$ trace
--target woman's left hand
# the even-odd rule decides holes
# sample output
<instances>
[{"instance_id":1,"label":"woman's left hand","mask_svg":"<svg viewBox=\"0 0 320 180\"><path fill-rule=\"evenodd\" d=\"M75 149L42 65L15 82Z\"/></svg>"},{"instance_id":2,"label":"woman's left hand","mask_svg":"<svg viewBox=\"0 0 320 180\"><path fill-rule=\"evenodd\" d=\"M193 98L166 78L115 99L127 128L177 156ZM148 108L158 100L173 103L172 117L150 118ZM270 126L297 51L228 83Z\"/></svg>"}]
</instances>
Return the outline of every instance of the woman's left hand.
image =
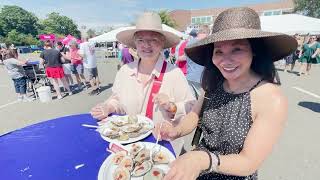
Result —
<instances>
[{"instance_id":1,"label":"woman's left hand","mask_svg":"<svg viewBox=\"0 0 320 180\"><path fill-rule=\"evenodd\" d=\"M206 169L209 165L209 158L206 152L200 151L191 151L177 158L177 159L170 164L170 169L169 171L164 178L164 180L194 180L198 177L202 170Z\"/></svg>"}]
</instances>

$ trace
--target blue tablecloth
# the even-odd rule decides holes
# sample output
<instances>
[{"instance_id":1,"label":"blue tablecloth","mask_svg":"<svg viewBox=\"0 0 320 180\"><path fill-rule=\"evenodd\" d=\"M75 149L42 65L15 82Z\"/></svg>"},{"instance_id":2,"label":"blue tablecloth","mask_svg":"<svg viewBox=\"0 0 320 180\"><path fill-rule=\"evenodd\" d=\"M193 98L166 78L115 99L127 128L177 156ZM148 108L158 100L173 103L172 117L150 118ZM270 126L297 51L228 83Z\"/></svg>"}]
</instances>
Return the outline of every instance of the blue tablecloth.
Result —
<instances>
[{"instance_id":1,"label":"blue tablecloth","mask_svg":"<svg viewBox=\"0 0 320 180\"><path fill-rule=\"evenodd\" d=\"M39 65L40 61L37 60L33 61L35 60L31 60L27 62L27 65Z\"/></svg>"},{"instance_id":2,"label":"blue tablecloth","mask_svg":"<svg viewBox=\"0 0 320 180\"><path fill-rule=\"evenodd\" d=\"M82 114L59 118L33 125L27 127L4 135L0 137L0 180L20 180L24 179L49 180L92 180L97 179L99 169L103 162L110 153L105 150L109 144L100 137L99 133L92 129L81 126L82 123L96 125L96 121L88 114ZM174 152L169 142L159 142L173 152ZM142 141L155 142L155 138L151 135Z\"/></svg>"}]
</instances>

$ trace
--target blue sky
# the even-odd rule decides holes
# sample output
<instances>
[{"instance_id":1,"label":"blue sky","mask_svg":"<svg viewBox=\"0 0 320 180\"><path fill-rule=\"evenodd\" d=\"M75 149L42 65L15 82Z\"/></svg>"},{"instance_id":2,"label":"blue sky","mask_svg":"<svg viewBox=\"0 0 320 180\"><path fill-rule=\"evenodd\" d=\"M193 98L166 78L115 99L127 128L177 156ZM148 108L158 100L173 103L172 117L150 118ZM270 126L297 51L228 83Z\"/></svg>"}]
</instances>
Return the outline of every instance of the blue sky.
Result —
<instances>
[{"instance_id":1,"label":"blue sky","mask_svg":"<svg viewBox=\"0 0 320 180\"><path fill-rule=\"evenodd\" d=\"M4 5L17 5L35 14L40 18L45 18L47 14L54 11L71 18L79 25L85 25L89 27L98 27L114 26L128 24L136 19L137 15L146 10L155 10L166 9L170 10L177 9L199 9L217 7L246 6L244 5L280 1L278 0L46 0L0 0L0 7Z\"/></svg>"}]
</instances>

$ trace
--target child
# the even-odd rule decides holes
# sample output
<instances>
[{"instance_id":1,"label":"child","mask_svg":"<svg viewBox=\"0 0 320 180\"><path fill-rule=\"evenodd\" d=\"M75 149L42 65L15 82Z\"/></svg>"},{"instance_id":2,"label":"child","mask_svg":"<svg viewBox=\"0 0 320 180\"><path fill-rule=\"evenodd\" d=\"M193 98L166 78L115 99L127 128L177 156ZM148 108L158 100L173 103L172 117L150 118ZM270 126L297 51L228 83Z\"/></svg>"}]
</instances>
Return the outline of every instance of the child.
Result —
<instances>
[{"instance_id":1,"label":"child","mask_svg":"<svg viewBox=\"0 0 320 180\"><path fill-rule=\"evenodd\" d=\"M25 75L24 70L22 66L26 64L28 62L26 61L20 61L16 59L17 55L16 49L8 49L10 50L6 50L4 54L4 60L3 62L8 72L14 83L15 90L18 96L18 101L28 102L33 100L35 99L27 97L26 93L27 87L27 79Z\"/></svg>"}]
</instances>

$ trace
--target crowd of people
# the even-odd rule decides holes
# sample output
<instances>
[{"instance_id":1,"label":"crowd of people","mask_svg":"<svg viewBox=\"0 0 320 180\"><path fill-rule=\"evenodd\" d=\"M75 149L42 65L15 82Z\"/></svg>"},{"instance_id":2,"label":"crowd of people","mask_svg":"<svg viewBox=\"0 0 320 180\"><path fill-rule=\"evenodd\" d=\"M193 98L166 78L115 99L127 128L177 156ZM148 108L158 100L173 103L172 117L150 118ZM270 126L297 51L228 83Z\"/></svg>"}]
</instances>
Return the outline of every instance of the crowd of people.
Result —
<instances>
[{"instance_id":1,"label":"crowd of people","mask_svg":"<svg viewBox=\"0 0 320 180\"><path fill-rule=\"evenodd\" d=\"M299 69L297 73L298 76L306 75L310 75L310 71L312 66L315 64L320 64L320 37L313 35L300 36L299 34L295 34L293 37L297 40L298 44L298 46L297 50L288 56L284 58L285 62L285 64L284 71L289 72L294 72L294 67L298 64L300 65Z\"/></svg>"},{"instance_id":2,"label":"crowd of people","mask_svg":"<svg viewBox=\"0 0 320 180\"><path fill-rule=\"evenodd\" d=\"M44 66L45 74L57 95L57 99L61 99L64 97L61 91L60 85L62 85L64 90L67 90L66 95L72 95L75 91L88 90L88 95L97 95L101 93L99 75L98 77L97 60L95 54L95 49L94 44L87 41L85 38L82 43L78 44L75 40L71 40L67 45L65 45L58 41L55 45L50 41L44 42L44 48L39 57L40 59L39 64ZM18 94L18 100L29 101L33 100L33 98L29 98L26 94L28 87L28 81L30 82L34 81L34 76L29 79L24 69L24 66L28 66L28 60L20 59L16 48L8 48L2 47L0 53L1 62L5 65L9 75L14 82L14 86L17 94ZM77 84L74 84L73 78L75 78Z\"/></svg>"}]
</instances>

